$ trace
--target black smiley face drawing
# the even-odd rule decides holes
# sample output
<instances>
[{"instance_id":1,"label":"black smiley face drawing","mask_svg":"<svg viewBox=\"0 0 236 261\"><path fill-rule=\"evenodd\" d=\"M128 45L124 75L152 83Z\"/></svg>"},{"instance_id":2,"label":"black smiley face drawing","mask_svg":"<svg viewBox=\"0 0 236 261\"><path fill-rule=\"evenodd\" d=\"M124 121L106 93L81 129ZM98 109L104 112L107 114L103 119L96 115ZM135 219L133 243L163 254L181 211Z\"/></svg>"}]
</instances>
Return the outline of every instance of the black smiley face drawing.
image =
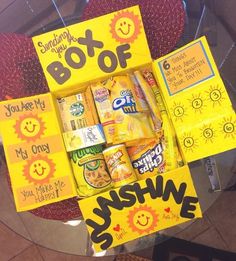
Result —
<instances>
[{"instance_id":1,"label":"black smiley face drawing","mask_svg":"<svg viewBox=\"0 0 236 261\"><path fill-rule=\"evenodd\" d=\"M25 127L24 128L27 132L32 133L34 132L37 126L38 125L31 122L33 121L30 120L25 122Z\"/></svg>"},{"instance_id":2,"label":"black smiley face drawing","mask_svg":"<svg viewBox=\"0 0 236 261\"><path fill-rule=\"evenodd\" d=\"M120 23L120 27L117 29L124 35L128 35L130 32L131 26L132 25L125 21L121 22Z\"/></svg>"},{"instance_id":3,"label":"black smiley face drawing","mask_svg":"<svg viewBox=\"0 0 236 261\"><path fill-rule=\"evenodd\" d=\"M142 214L137 217L137 224L143 227L146 227L148 225L150 217L149 217L142 213Z\"/></svg>"},{"instance_id":4,"label":"black smiley face drawing","mask_svg":"<svg viewBox=\"0 0 236 261\"><path fill-rule=\"evenodd\" d=\"M30 183L39 184L49 184L50 179L54 176L55 170L56 172L55 164L52 159L51 159L46 156L45 156L38 154L37 156L33 156L31 159L27 160L27 162L24 167L23 174L28 182Z\"/></svg>"},{"instance_id":5,"label":"black smiley face drawing","mask_svg":"<svg viewBox=\"0 0 236 261\"><path fill-rule=\"evenodd\" d=\"M36 163L34 165L34 171L33 171L36 175L41 176L43 176L44 175L47 168L43 166L40 162Z\"/></svg>"}]
</instances>

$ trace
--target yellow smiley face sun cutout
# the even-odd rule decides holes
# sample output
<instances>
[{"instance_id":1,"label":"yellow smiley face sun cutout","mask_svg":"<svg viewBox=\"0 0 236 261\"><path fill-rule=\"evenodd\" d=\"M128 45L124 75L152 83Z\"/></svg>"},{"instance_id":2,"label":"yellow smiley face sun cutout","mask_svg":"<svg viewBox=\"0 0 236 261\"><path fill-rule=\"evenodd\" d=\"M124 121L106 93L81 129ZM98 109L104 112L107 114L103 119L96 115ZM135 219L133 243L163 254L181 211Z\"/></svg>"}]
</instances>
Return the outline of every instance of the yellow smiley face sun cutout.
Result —
<instances>
[{"instance_id":1,"label":"yellow smiley face sun cutout","mask_svg":"<svg viewBox=\"0 0 236 261\"><path fill-rule=\"evenodd\" d=\"M37 140L38 139L44 134L45 126L44 122L41 119L41 118L36 115L30 114L26 115L24 115L19 118L16 122L15 127L15 131L19 138L28 142Z\"/></svg>"},{"instance_id":2,"label":"yellow smiley face sun cutout","mask_svg":"<svg viewBox=\"0 0 236 261\"><path fill-rule=\"evenodd\" d=\"M52 178L55 171L55 165L53 161L46 156L37 155L37 156L32 158L32 159L27 161L27 163L24 167L24 171L23 172L25 177L30 183L34 183L35 185L40 184L44 184L49 182L50 178Z\"/></svg>"},{"instance_id":3,"label":"yellow smiley face sun cutout","mask_svg":"<svg viewBox=\"0 0 236 261\"><path fill-rule=\"evenodd\" d=\"M130 227L134 232L138 232L140 234L147 234L154 230L157 225L158 220L158 216L155 211L150 207L146 205L144 206L139 206L138 208L134 207L134 209L130 211L129 212L128 219L128 223Z\"/></svg>"},{"instance_id":4,"label":"yellow smiley face sun cutout","mask_svg":"<svg viewBox=\"0 0 236 261\"><path fill-rule=\"evenodd\" d=\"M141 29L141 21L138 16L139 15L135 15L133 12L127 11L121 11L116 14L112 20L110 25L112 37L117 41L121 43L133 43L137 38L140 33Z\"/></svg>"}]
</instances>

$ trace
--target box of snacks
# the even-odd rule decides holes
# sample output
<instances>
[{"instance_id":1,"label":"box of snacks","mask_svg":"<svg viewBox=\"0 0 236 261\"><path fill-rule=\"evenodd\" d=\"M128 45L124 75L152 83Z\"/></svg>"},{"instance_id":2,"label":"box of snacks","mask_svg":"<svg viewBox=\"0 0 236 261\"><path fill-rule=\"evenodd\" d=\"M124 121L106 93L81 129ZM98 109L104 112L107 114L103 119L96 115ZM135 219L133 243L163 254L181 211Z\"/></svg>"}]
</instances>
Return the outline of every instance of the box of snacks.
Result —
<instances>
[{"instance_id":1,"label":"box of snacks","mask_svg":"<svg viewBox=\"0 0 236 261\"><path fill-rule=\"evenodd\" d=\"M34 43L51 91L57 100L63 128L62 130L65 143L70 158L77 187L78 196L83 199L79 201L79 205L91 236L94 246L97 251L113 247L136 238L201 216L201 212L198 200L191 178L189 169L180 152L171 120L163 98L160 92L154 92L158 87L153 73L152 64L140 13L137 6L74 25L33 38ZM102 126L105 142L100 139L93 139L94 145L86 146L87 136L82 134L86 128L96 128L98 124ZM62 41L54 46L52 40L56 34ZM63 38L65 31L76 41L69 41ZM59 53L52 51L64 45L68 47ZM100 23L103 27L103 34L97 29ZM73 146L73 151L67 147L68 140ZM76 132L78 136L78 142L72 134ZM46 52L44 46L50 47Z\"/></svg>"},{"instance_id":2,"label":"box of snacks","mask_svg":"<svg viewBox=\"0 0 236 261\"><path fill-rule=\"evenodd\" d=\"M232 123L235 127L235 118L228 98L204 37L198 40L204 51L205 58L198 58L197 53L190 48L195 48L194 43L173 53L152 63L138 5L120 11L34 37L33 41L50 89L52 99L57 106L53 107L60 127L60 132L64 140L64 148L70 158L61 158L61 164L68 164L72 173L77 194L80 198L79 205L96 251L104 250L124 243L137 238L202 216L198 199L187 162L232 148L228 142L226 146L222 141L225 134L233 141ZM206 152L206 143L197 141L201 135L194 142L186 152L184 144L191 143L189 132L192 125L192 134L196 134L201 122L203 137L209 135L212 123L223 120L209 110L205 113L202 108L207 107L207 99L204 95L211 90L211 84L218 83L225 96L220 102L227 105L227 111L224 115L228 120L224 124L225 131L215 142L222 142L212 151ZM188 102L201 115L194 121ZM189 116L184 119L176 114L188 107L182 116ZM218 93L215 87L215 92L210 94L210 98L215 99ZM197 144L201 145L201 151L193 150ZM199 107L200 98L205 106ZM181 78L185 77L185 82L181 82ZM17 194L14 200L18 200ZM206 83L209 88L205 88ZM102 27L103 31L98 30Z\"/></svg>"}]
</instances>

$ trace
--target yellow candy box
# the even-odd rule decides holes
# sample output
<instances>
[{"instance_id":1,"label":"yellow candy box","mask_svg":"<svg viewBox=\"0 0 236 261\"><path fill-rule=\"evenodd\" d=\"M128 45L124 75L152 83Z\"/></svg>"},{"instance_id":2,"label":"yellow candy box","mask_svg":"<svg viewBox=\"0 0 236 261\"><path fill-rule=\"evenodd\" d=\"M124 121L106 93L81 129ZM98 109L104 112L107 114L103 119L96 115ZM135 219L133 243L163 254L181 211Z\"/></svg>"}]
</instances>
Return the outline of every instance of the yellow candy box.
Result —
<instances>
[{"instance_id":1,"label":"yellow candy box","mask_svg":"<svg viewBox=\"0 0 236 261\"><path fill-rule=\"evenodd\" d=\"M157 175L80 200L79 204L89 232L96 251L101 251L166 228L201 216L201 210L187 163L198 158L231 149L235 144L233 138L235 134L235 116L210 52L206 40L202 38L173 53L152 62L142 22L140 11L138 5L117 12L63 28L34 37L33 41L49 87L52 94L48 94L1 103L1 128L17 209L19 211L31 209L46 204L74 196L76 190L72 176L70 163L62 141L63 128L58 115L58 108L53 106L57 99L84 92L96 83L123 75L152 66L163 100L167 108L164 116L168 118L169 128L173 123L174 129L169 134L174 140L176 135L178 139L185 166L169 171L163 175ZM43 112L38 102L34 107L35 112L31 114L21 111L15 114L7 111L9 103L19 105L25 101L35 102L40 97L44 97L49 111ZM146 129L145 124L150 124L150 116L145 111L145 105L140 102L144 106L142 116L136 119L136 126L144 126L133 130L134 141L130 143L128 137L123 134L122 139L116 142L123 142L132 147L138 133ZM218 127L223 123L224 134L216 136L212 146L215 150L204 150L206 144L201 132L211 137L211 126ZM48 194L44 201L36 201L35 196L37 184L43 182L52 189L57 197L50 198ZM42 127L36 136L29 133L25 137L25 130L23 125L26 121ZM220 108L226 107L225 115L217 117L212 110L213 102L218 112L223 112ZM41 172L45 168L45 179L35 172L35 166L41 164ZM81 159L75 160L77 174L80 178L79 164ZM157 134L147 133L143 138L153 138ZM125 22L127 31L120 30L120 24ZM191 147L191 138L195 135L199 136ZM22 189L26 190L31 199L23 198L26 193L22 193ZM222 142L226 136L230 141L226 145ZM63 184L60 191L54 184ZM199 121L193 119L198 112ZM185 149L184 143L189 144L189 149ZM197 105L201 100L204 106ZM200 151L195 150L197 143ZM114 136L119 137L114 129ZM98 28L103 28L102 34ZM112 102L116 99L115 93ZM111 122L116 120L110 117ZM37 159L32 154L37 154ZM129 119L125 124L129 125ZM48 164L44 168L43 163ZM101 124L103 123L99 114Z\"/></svg>"}]
</instances>

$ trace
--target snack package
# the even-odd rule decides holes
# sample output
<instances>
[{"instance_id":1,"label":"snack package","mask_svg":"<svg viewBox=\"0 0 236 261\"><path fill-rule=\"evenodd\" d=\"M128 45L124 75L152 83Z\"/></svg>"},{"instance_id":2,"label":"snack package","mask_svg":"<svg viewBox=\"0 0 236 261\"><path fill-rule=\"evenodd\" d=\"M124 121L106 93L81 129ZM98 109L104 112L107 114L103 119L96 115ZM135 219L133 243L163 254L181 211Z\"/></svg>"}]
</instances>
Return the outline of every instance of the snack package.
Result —
<instances>
[{"instance_id":1,"label":"snack package","mask_svg":"<svg viewBox=\"0 0 236 261\"><path fill-rule=\"evenodd\" d=\"M153 93L160 113L160 115L162 111L166 111L166 109L164 103L164 102L160 93L159 88L157 85L153 75L151 71L147 69L142 71L142 74L145 80L149 86L149 88L151 87Z\"/></svg>"},{"instance_id":2,"label":"snack package","mask_svg":"<svg viewBox=\"0 0 236 261\"><path fill-rule=\"evenodd\" d=\"M118 76L111 78L104 82L104 87L110 90L110 99L112 104L114 121L115 121L115 128L114 135L113 144L123 143L145 138L153 138L155 135L152 128L149 114L144 112L138 112L136 100L134 99L134 95L133 86L129 76Z\"/></svg>"},{"instance_id":3,"label":"snack package","mask_svg":"<svg viewBox=\"0 0 236 261\"><path fill-rule=\"evenodd\" d=\"M107 166L111 176L113 185L115 187L119 187L128 184L137 180L134 170L132 166L127 152L124 144L120 144L120 145L113 146L104 150L103 153Z\"/></svg>"},{"instance_id":4,"label":"snack package","mask_svg":"<svg viewBox=\"0 0 236 261\"><path fill-rule=\"evenodd\" d=\"M98 124L96 125L80 129L74 131L70 131L63 133L63 137L66 149L68 152L87 147L89 147L100 144L104 144L106 141L103 131L102 124Z\"/></svg>"},{"instance_id":5,"label":"snack package","mask_svg":"<svg viewBox=\"0 0 236 261\"><path fill-rule=\"evenodd\" d=\"M149 112L149 106L147 102L144 94L138 82L133 74L130 74L129 76L133 84L133 89L135 97L135 100L138 105L139 110L137 111L142 112Z\"/></svg>"},{"instance_id":6,"label":"snack package","mask_svg":"<svg viewBox=\"0 0 236 261\"><path fill-rule=\"evenodd\" d=\"M163 135L164 152L164 156L166 159L166 171L169 171L178 167L177 160L176 150L177 148L176 140L174 135L174 131L171 124L166 111L163 111L161 115L162 115L163 125L162 123Z\"/></svg>"},{"instance_id":7,"label":"snack package","mask_svg":"<svg viewBox=\"0 0 236 261\"><path fill-rule=\"evenodd\" d=\"M156 174L165 172L165 163L164 150L162 142L158 139L146 139L141 141L138 145L127 148L127 151L129 155L133 167L136 173L138 180L146 179L147 178L156 175Z\"/></svg>"},{"instance_id":8,"label":"snack package","mask_svg":"<svg viewBox=\"0 0 236 261\"><path fill-rule=\"evenodd\" d=\"M94 195L104 191L110 189L112 185L110 176L107 170L103 154L102 153L103 148L100 144L95 146L86 148L74 151L70 153L71 162L75 179L78 187L77 190L79 197L86 197Z\"/></svg>"},{"instance_id":9,"label":"snack package","mask_svg":"<svg viewBox=\"0 0 236 261\"><path fill-rule=\"evenodd\" d=\"M157 105L154 93L152 89L149 85L145 80L140 71L135 71L134 74L145 96L150 108L151 112L152 112L153 122L155 126L155 130L158 131L160 131L161 130L162 120L160 111Z\"/></svg>"},{"instance_id":10,"label":"snack package","mask_svg":"<svg viewBox=\"0 0 236 261\"><path fill-rule=\"evenodd\" d=\"M100 121L103 127L103 128L107 143L109 144L113 142L114 131L114 123L112 106L110 100L109 95L109 91L100 83L99 83L92 85L91 88L95 102L95 103Z\"/></svg>"},{"instance_id":11,"label":"snack package","mask_svg":"<svg viewBox=\"0 0 236 261\"><path fill-rule=\"evenodd\" d=\"M67 131L71 131L82 128L98 124L98 119L95 106L93 100L92 94L90 88L88 87L85 92L70 96L58 99L58 105L62 121L63 128L65 132Z\"/></svg>"},{"instance_id":12,"label":"snack package","mask_svg":"<svg viewBox=\"0 0 236 261\"><path fill-rule=\"evenodd\" d=\"M166 160L166 171L169 171L183 165L183 161L182 161L180 153L178 149L176 138L174 132L173 126L168 116L161 94L154 78L152 74L149 70L142 71L144 78L149 85L152 89L155 96L156 102L160 112L163 124L162 123L163 140L164 148L164 152Z\"/></svg>"}]
</instances>

